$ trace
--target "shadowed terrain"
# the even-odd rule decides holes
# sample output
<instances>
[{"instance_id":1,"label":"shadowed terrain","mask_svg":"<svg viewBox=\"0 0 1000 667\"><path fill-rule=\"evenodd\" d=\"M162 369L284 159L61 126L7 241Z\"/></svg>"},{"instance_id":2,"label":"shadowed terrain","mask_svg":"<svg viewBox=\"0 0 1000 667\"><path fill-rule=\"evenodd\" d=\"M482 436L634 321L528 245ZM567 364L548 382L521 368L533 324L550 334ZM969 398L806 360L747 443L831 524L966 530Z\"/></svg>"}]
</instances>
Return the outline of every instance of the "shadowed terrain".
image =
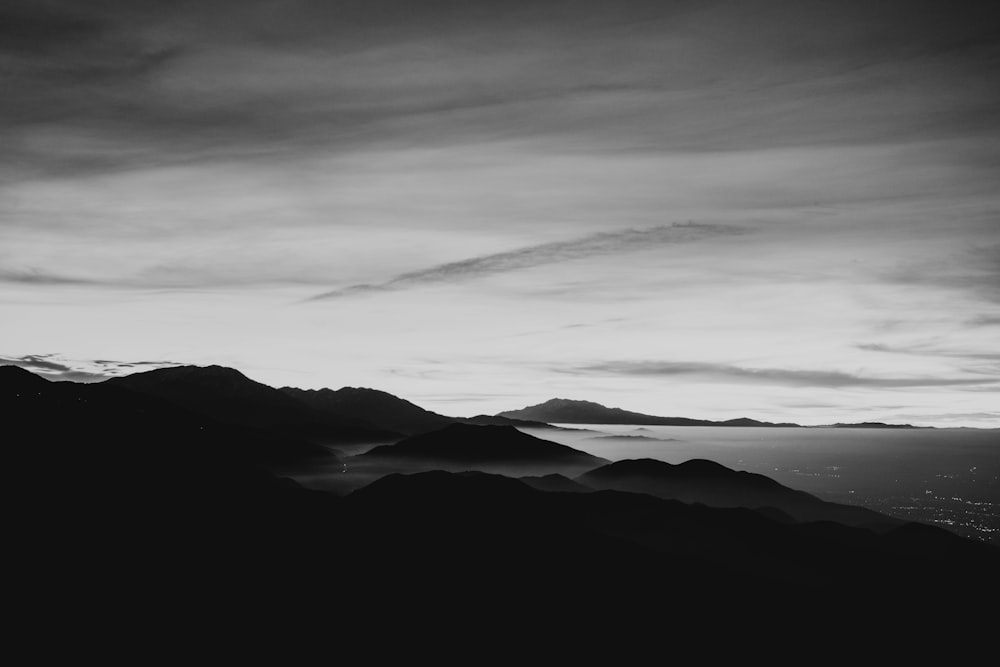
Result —
<instances>
[{"instance_id":1,"label":"shadowed terrain","mask_svg":"<svg viewBox=\"0 0 1000 667\"><path fill-rule=\"evenodd\" d=\"M327 442L344 443L382 442L400 438L399 434L390 429L377 426L359 417L321 411L276 389L250 379L235 369L213 365L205 367L185 366L158 369L109 379L104 384L160 398L187 410L227 423L314 438Z\"/></svg>"},{"instance_id":2,"label":"shadowed terrain","mask_svg":"<svg viewBox=\"0 0 1000 667\"><path fill-rule=\"evenodd\" d=\"M129 390L120 383L51 383L18 368L1 367L0 390L7 432L5 452L19 474L11 488L19 502L11 530L15 567L31 585L31 596L21 601L24 614L42 614L56 599L61 613L86 618L84 626L112 624L125 633L180 618L223 626L335 625L342 630L431 634L442 629L489 642L552 641L584 630L619 637L668 624L705 640L726 628L745 627L746 619L726 612L749 605L789 633L801 615L830 620L860 605L878 604L884 613L901 614L913 604L952 606L997 592L997 550L932 527L910 524L875 531L828 521L798 521L772 501L769 509L718 508L614 490L587 491L579 481L610 484L620 465L638 464L646 477L652 474L645 461L607 463L506 427L455 425L383 449L395 458L449 457L466 464L524 461L580 465L587 459L595 469L575 482L559 474L519 479L480 472L390 473L343 497L306 489L273 473L285 460L314 461L325 454L306 441L215 419L149 393ZM776 483L695 460L653 477L711 480L719 494L729 480L737 495L764 488L770 500L800 496ZM948 572L948 586L934 584L941 572ZM376 449L360 460L384 458Z\"/></svg>"}]
</instances>

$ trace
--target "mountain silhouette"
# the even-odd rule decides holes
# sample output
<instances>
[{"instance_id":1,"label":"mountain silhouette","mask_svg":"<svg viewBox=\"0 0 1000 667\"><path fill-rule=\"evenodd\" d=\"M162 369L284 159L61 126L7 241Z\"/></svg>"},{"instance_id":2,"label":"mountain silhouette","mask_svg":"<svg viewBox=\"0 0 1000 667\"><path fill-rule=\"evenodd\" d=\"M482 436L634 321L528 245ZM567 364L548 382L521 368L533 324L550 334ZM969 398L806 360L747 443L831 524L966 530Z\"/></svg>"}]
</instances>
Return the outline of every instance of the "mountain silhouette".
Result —
<instances>
[{"instance_id":1,"label":"mountain silhouette","mask_svg":"<svg viewBox=\"0 0 1000 667\"><path fill-rule=\"evenodd\" d=\"M313 412L300 402L271 387L250 379L238 370L215 365L202 367L189 365L157 369L109 379L104 383L163 398L192 411L205 414L224 422L256 425L294 423L315 419Z\"/></svg>"},{"instance_id":2,"label":"mountain silhouette","mask_svg":"<svg viewBox=\"0 0 1000 667\"><path fill-rule=\"evenodd\" d=\"M328 389L306 390L283 386L282 392L321 413L340 419L361 419L382 429L409 435L440 429L458 420L422 408L406 400L383 391L366 388L345 387L337 390Z\"/></svg>"},{"instance_id":3,"label":"mountain silhouette","mask_svg":"<svg viewBox=\"0 0 1000 667\"><path fill-rule=\"evenodd\" d=\"M447 470L526 471L536 474L563 472L575 474L605 464L606 460L566 446L523 433L512 426L483 426L463 424L452 424L438 431L412 436L393 445L379 446L354 458L362 463L378 463L424 469L439 468Z\"/></svg>"},{"instance_id":4,"label":"mountain silhouette","mask_svg":"<svg viewBox=\"0 0 1000 667\"><path fill-rule=\"evenodd\" d=\"M309 443L254 427L223 422L159 397L111 383L49 382L20 370L0 368L0 405L4 405L5 459L12 471L7 490L17 504L6 531L9 567L28 583L26 596L13 593L17 608L47 620L52 605L76 627L100 633L111 627L126 633L151 625L174 628L178 619L210 629L274 633L281 623L301 633L336 627L341 634L369 629L380 637L439 637L444 630L496 642L552 638L560 647L581 632L614 638L617 648L668 625L700 645L747 625L747 614L766 617L766 641L794 642L797 622L826 631L862 609L878 609L881 631L895 619L911 625L914 609L972 610L999 592L997 550L928 526L905 525L883 533L829 522L791 522L781 512L712 507L611 490L577 493L540 491L532 484L566 485L566 478L514 479L483 473L390 474L343 498L305 488L275 474L272 462ZM447 426L444 451L485 442L484 451L558 454L536 438L514 442L511 427ZM690 467L712 476L721 473L705 461ZM42 630L64 632L55 619Z\"/></svg>"},{"instance_id":5,"label":"mountain silhouette","mask_svg":"<svg viewBox=\"0 0 1000 667\"><path fill-rule=\"evenodd\" d=\"M170 460L183 460L195 467L231 460L253 465L319 459L328 464L338 461L329 449L288 434L274 434L246 426L219 421L200 412L187 409L160 397L124 388L120 383L107 382L88 384L69 382L50 382L21 369L7 370L14 367L0 367L0 400L11 416L8 432L25 442L51 442L61 437L70 443L84 443L68 451L74 458L93 450L95 455L104 449L117 451L123 462L139 458L139 454L147 449L155 450L161 461L157 466L166 470ZM18 452L33 455L38 451L22 448ZM207 440L211 440L213 446L200 449Z\"/></svg>"},{"instance_id":6,"label":"mountain silhouette","mask_svg":"<svg viewBox=\"0 0 1000 667\"><path fill-rule=\"evenodd\" d=\"M636 442L666 442L677 441L677 439L671 438L662 438L650 436L642 434L610 434L608 435L594 436L587 439L591 440L612 441L627 442L631 443Z\"/></svg>"},{"instance_id":7,"label":"mountain silhouette","mask_svg":"<svg viewBox=\"0 0 1000 667\"><path fill-rule=\"evenodd\" d=\"M15 394L20 391L42 390L46 387L51 384L48 380L29 371L20 367L11 365L0 366L0 391L8 395Z\"/></svg>"},{"instance_id":8,"label":"mountain silhouette","mask_svg":"<svg viewBox=\"0 0 1000 667\"><path fill-rule=\"evenodd\" d=\"M385 442L399 439L399 434L379 428L359 418L324 414L279 390L250 379L235 369L215 365L205 366L181 366L152 370L106 380L103 384L159 397L187 410L205 415L221 422L268 429L273 432L320 438L336 442Z\"/></svg>"},{"instance_id":9,"label":"mountain silhouette","mask_svg":"<svg viewBox=\"0 0 1000 667\"><path fill-rule=\"evenodd\" d=\"M734 470L708 460L694 459L676 465L652 459L633 459L618 461L580 475L576 480L594 489L609 489L641 493L688 503L699 503L715 507L775 508L800 521L835 521L846 525L891 527L901 525L901 521L864 508L827 502L807 493L789 488L764 475Z\"/></svg>"},{"instance_id":10,"label":"mountain silhouette","mask_svg":"<svg viewBox=\"0 0 1000 667\"><path fill-rule=\"evenodd\" d=\"M919 427L909 424L889 424L881 422L860 422L856 423L837 423L830 425L820 427L823 428L842 428L847 429L851 428L866 429L915 429Z\"/></svg>"},{"instance_id":11,"label":"mountain silhouette","mask_svg":"<svg viewBox=\"0 0 1000 667\"><path fill-rule=\"evenodd\" d=\"M799 424L785 422L777 423L766 422L744 417L742 418L737 418L715 422L713 422L714 425L723 426L754 427L800 427Z\"/></svg>"},{"instance_id":12,"label":"mountain silhouette","mask_svg":"<svg viewBox=\"0 0 1000 667\"><path fill-rule=\"evenodd\" d=\"M440 562L407 561L404 567L418 567L425 577L431 573L443 580L517 573L510 585L546 579L557 586L562 576L580 579L590 591L602 590L601 597L613 594L587 575L595 567L616 573L609 583L620 590L635 585L647 593L660 588L655 572L678 565L686 576L670 578L662 594L689 601L712 595L750 594L741 602L759 604L787 586L837 591L840 586L856 594L874 585L901 592L914 585L908 578L919 561L944 563L963 558L981 574L997 560L996 550L932 527L902 524L881 533L831 522L792 523L742 508L716 508L661 499L642 494L601 491L589 493L553 493L532 488L527 482L491 474L432 472L388 475L348 496L347 505L362 514L379 535L406 535L415 543L438 540L464 556L448 560L444 570ZM386 551L385 571L400 572L397 554L427 551L395 545Z\"/></svg>"},{"instance_id":13,"label":"mountain silhouette","mask_svg":"<svg viewBox=\"0 0 1000 667\"><path fill-rule=\"evenodd\" d=\"M356 418L361 419L381 429L411 435L442 429L447 425L459 423L482 425L505 425L518 427L556 429L548 423L487 415L478 415L470 418L450 417L427 410L407 400L383 391L365 388L346 387L335 390L326 388L317 390L306 390L284 386L281 391L323 414L342 419Z\"/></svg>"},{"instance_id":14,"label":"mountain silhouette","mask_svg":"<svg viewBox=\"0 0 1000 667\"><path fill-rule=\"evenodd\" d=\"M744 418L722 421L701 420L678 417L662 417L633 412L617 408L611 408L589 401L556 398L543 403L516 410L497 413L502 417L540 421L550 423L595 424L661 425L680 426L733 426L790 427L796 424L775 424Z\"/></svg>"}]
</instances>

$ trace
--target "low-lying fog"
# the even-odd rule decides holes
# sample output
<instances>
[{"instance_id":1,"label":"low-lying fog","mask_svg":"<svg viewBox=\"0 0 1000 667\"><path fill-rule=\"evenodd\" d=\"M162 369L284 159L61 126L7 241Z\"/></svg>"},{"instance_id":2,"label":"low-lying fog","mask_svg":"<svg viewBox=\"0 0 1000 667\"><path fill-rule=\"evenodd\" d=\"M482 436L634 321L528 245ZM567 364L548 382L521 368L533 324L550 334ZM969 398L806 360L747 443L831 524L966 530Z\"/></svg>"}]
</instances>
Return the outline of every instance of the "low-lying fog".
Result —
<instances>
[{"instance_id":1,"label":"low-lying fog","mask_svg":"<svg viewBox=\"0 0 1000 667\"><path fill-rule=\"evenodd\" d=\"M565 425L567 430L521 428L530 435L564 444L611 461L646 457L677 464L693 458L710 459L731 468L764 474L789 487L806 491L826 500L861 505L898 517L932 523L964 534L1000 544L1000 431L959 429L837 429L642 426L617 425ZM383 473L360 467L347 460L347 465L323 465L284 472L308 487L346 493L373 480ZM369 445L340 448L340 453L351 457L373 447Z\"/></svg>"},{"instance_id":2,"label":"low-lying fog","mask_svg":"<svg viewBox=\"0 0 1000 667\"><path fill-rule=\"evenodd\" d=\"M863 429L700 427L598 425L564 425L585 430L521 429L535 436L553 440L608 459L651 458L677 464L693 458L710 459L731 468L764 474L783 484L835 502L858 504L898 517L934 523L963 534L1000 542L1000 431L964 429Z\"/></svg>"}]
</instances>

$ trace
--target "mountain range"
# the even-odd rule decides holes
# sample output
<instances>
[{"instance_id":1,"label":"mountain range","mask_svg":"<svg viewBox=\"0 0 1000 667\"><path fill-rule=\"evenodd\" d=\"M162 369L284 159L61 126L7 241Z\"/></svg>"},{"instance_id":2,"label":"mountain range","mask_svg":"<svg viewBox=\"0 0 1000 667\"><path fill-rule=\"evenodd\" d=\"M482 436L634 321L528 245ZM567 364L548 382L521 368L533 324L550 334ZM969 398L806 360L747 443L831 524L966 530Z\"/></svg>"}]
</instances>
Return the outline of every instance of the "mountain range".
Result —
<instances>
[{"instance_id":1,"label":"mountain range","mask_svg":"<svg viewBox=\"0 0 1000 667\"><path fill-rule=\"evenodd\" d=\"M356 457L340 458L301 433L314 428L384 428L342 413L331 415L223 369L191 370L96 384L52 383L17 367L0 367L0 391L12 512L7 530L9 566L27 590L7 597L25 615L42 619L53 613L85 624L132 634L149 625L247 628L276 611L301 633L357 637L362 629L445 642L454 634L503 643L526 632L585 643L580 634L660 637L665 626L699 647L758 618L766 620L768 642L785 641L795 627L826 628L877 608L882 630L895 619L913 620L912 610L969 609L1000 592L997 549L929 526L826 514L830 505L767 479L697 460L675 466L647 461L606 462L504 426L459 424L405 438ZM494 465L508 454L512 460L591 467L581 472L503 476L481 471L387 471L345 496L307 489L279 473L288 461L347 470L364 461L453 462L460 466ZM443 628L439 609L459 610Z\"/></svg>"},{"instance_id":2,"label":"mountain range","mask_svg":"<svg viewBox=\"0 0 1000 667\"><path fill-rule=\"evenodd\" d=\"M680 417L666 417L644 414L616 408L610 408L591 401L556 398L542 403L515 410L500 412L498 416L516 419L525 419L557 424L592 424L690 426L796 428L917 428L908 424L896 425L877 422L842 423L811 427L788 422L774 423L743 417L719 421L695 419Z\"/></svg>"},{"instance_id":3,"label":"mountain range","mask_svg":"<svg viewBox=\"0 0 1000 667\"><path fill-rule=\"evenodd\" d=\"M649 415L605 406L591 401L555 399L521 409L467 418L446 416L426 409L404 399L380 390L357 387L306 389L287 387L276 389L253 380L233 368L211 365L167 367L108 379L102 383L163 398L177 405L224 422L259 427L296 428L300 434L333 443L356 442L381 442L439 429L454 423L501 425L530 428L556 428L551 424L608 424L749 427L802 427L798 424L766 422L744 417L721 421ZM876 422L834 423L830 428L915 428L909 425L893 425Z\"/></svg>"},{"instance_id":4,"label":"mountain range","mask_svg":"<svg viewBox=\"0 0 1000 667\"><path fill-rule=\"evenodd\" d=\"M382 425L376 425L354 414L316 407L285 392L255 381L235 369L213 365L205 367L183 366L164 368L109 379L101 384L159 398L186 410L226 423L286 434L291 433L332 443L379 442L400 438L400 434Z\"/></svg>"},{"instance_id":5,"label":"mountain range","mask_svg":"<svg viewBox=\"0 0 1000 667\"><path fill-rule=\"evenodd\" d=\"M307 390L290 387L276 389L250 379L236 369L213 365L209 366L181 366L158 369L108 379L103 384L159 397L184 408L227 423L264 428L295 429L299 434L332 443L356 442L381 443L459 423L501 425L541 428L553 428L545 423L499 416L481 415L470 418L450 417L433 412L386 392L368 388L346 387L337 390L329 389Z\"/></svg>"}]
</instances>

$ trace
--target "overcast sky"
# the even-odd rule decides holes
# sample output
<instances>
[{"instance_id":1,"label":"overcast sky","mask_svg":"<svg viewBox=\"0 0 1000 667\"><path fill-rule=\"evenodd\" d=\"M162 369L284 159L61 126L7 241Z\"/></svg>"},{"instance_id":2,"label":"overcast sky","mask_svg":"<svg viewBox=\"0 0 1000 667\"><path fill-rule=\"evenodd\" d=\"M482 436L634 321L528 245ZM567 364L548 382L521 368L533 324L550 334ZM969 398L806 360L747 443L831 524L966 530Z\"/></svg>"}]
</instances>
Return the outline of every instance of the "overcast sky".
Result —
<instances>
[{"instance_id":1,"label":"overcast sky","mask_svg":"<svg viewBox=\"0 0 1000 667\"><path fill-rule=\"evenodd\" d=\"M876 420L936 425L1000 426L1000 21L990 3L907 0L406 1L206 0L185 2L4 0L0 16L0 359L64 379L91 380L166 363L225 364L271 385L379 387L442 413L466 415L516 408L553 397L578 398L655 414L724 419L739 416L817 423Z\"/></svg>"}]
</instances>

